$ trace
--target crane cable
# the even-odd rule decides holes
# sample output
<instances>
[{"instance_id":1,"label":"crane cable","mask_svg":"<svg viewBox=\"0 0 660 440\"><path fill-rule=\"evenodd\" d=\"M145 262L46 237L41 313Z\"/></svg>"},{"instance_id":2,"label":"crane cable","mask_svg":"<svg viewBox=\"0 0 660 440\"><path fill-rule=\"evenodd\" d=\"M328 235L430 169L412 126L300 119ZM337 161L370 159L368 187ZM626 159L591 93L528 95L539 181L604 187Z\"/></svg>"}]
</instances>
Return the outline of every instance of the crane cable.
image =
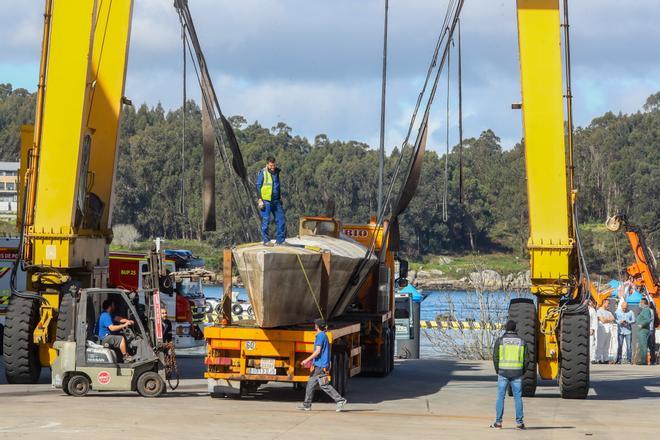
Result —
<instances>
[{"instance_id":1,"label":"crane cable","mask_svg":"<svg viewBox=\"0 0 660 440\"><path fill-rule=\"evenodd\" d=\"M437 67L436 79L444 66L446 54L446 48L439 67L438 60L441 49L445 40L455 27L455 23L463 6L464 0L449 0L446 12L439 36L438 36L431 61L430 61L422 88L418 95L416 103L411 117L406 135L400 146L400 155L396 163L393 175L391 178L386 197L377 216L377 222L378 228L373 235L369 246L364 258L365 263L374 252L376 241L376 237L382 227L383 222L387 208L392 197L393 190L397 180L400 171L404 156L404 149L408 146L421 104L427 90L433 71ZM432 98L426 105L427 109L432 102ZM414 148L411 152L411 161L414 156ZM450 30L450 23L454 22Z\"/></svg>"},{"instance_id":2,"label":"crane cable","mask_svg":"<svg viewBox=\"0 0 660 440\"><path fill-rule=\"evenodd\" d=\"M259 215L254 204L250 198L249 182L241 178L243 192L239 189L236 181L238 177L229 161L229 157L224 140L220 133L225 131L225 136L228 136L224 127L220 127L218 119L223 117L216 95L210 96L211 92L205 87L200 75L204 73L209 83L209 88L214 87L210 83L210 76L207 71L203 53L200 46L192 23L192 19L186 2L176 2L175 6L181 23L186 23L185 29L191 37L185 39L189 52L204 103L209 111L214 128L218 148L225 170L234 189L231 193L231 197L240 214L239 219L242 224L242 231L247 241L253 241L255 237L254 233L255 229L248 226L251 217L259 224ZM247 195L247 204L244 199ZM219 115L215 116L217 111Z\"/></svg>"},{"instance_id":3,"label":"crane cable","mask_svg":"<svg viewBox=\"0 0 660 440\"><path fill-rule=\"evenodd\" d=\"M450 134L450 115L451 93L451 49L448 53L447 62L447 83L446 106L446 149L444 169L444 174L443 197L442 201L443 207L443 221L447 223L448 217L448 193L449 171ZM448 43L453 47L453 39Z\"/></svg>"},{"instance_id":4,"label":"crane cable","mask_svg":"<svg viewBox=\"0 0 660 440\"><path fill-rule=\"evenodd\" d=\"M458 101L459 113L458 117L459 129L459 203L463 204L463 119L462 96L462 55L461 32L461 23L459 18L458 27Z\"/></svg>"},{"instance_id":5,"label":"crane cable","mask_svg":"<svg viewBox=\"0 0 660 440\"><path fill-rule=\"evenodd\" d=\"M397 181L404 155L403 150L407 146L414 127L419 109L434 70L436 70L434 81L426 103L421 125L417 134L415 146L419 145L424 130L423 123L428 120L429 114L437 89L440 77L448 57L449 44L457 25L458 19L465 0L449 0L446 13L443 23L425 79L412 114L407 133L401 145L401 153L397 161L394 172L390 182L385 200L377 217L377 226L372 236L364 256L354 271L351 278L353 282L348 284L340 296L342 299L348 290L359 283L358 277L375 251L376 239L380 234L382 228L385 211L389 204L394 186ZM415 156L415 148L412 148L409 166L412 166ZM447 39L439 64L438 59L444 40ZM382 233L385 238L389 233L388 228ZM384 237L383 244L387 241ZM382 252L386 248L383 246Z\"/></svg>"},{"instance_id":6,"label":"crane cable","mask_svg":"<svg viewBox=\"0 0 660 440\"><path fill-rule=\"evenodd\" d=\"M186 112L187 90L187 57L186 44L187 46L186 37L186 24L180 20L181 24L182 52L182 122L182 135L181 158L181 200L180 213L185 215L185 167L186 133Z\"/></svg>"}]
</instances>

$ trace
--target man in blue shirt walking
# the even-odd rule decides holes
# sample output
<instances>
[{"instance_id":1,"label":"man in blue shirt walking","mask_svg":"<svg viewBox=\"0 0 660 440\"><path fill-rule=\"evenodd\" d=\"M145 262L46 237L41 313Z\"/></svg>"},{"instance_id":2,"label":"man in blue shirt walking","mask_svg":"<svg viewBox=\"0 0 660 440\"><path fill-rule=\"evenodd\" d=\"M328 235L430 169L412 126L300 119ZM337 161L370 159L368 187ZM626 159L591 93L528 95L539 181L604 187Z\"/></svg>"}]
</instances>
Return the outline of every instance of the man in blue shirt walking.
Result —
<instances>
[{"instance_id":1,"label":"man in blue shirt walking","mask_svg":"<svg viewBox=\"0 0 660 440\"><path fill-rule=\"evenodd\" d=\"M635 323L635 314L629 309L626 301L621 301L620 308L615 313L615 319L618 326L618 346L617 351L616 364L621 364L623 342L625 341L626 345L626 359L630 365L632 362L632 324Z\"/></svg>"},{"instance_id":2,"label":"man in blue shirt walking","mask_svg":"<svg viewBox=\"0 0 660 440\"><path fill-rule=\"evenodd\" d=\"M281 199L280 170L277 166L275 157L269 156L267 159L267 165L259 171L256 183L257 192L259 195L258 203L262 215L261 234L264 245L271 246L268 229L270 222L271 213L275 219L276 225L276 245L285 244L286 226L285 214Z\"/></svg>"},{"instance_id":3,"label":"man in blue shirt walking","mask_svg":"<svg viewBox=\"0 0 660 440\"><path fill-rule=\"evenodd\" d=\"M330 366L330 348L328 338L326 334L326 322L322 319L318 319L314 321L316 333L314 345L314 352L300 363L304 366L308 366L313 361L313 370L307 383L304 401L302 405L298 407L299 410L310 411L314 392L317 385L329 396L336 402L336 411L341 412L347 403L346 399L339 395L329 382Z\"/></svg>"}]
</instances>

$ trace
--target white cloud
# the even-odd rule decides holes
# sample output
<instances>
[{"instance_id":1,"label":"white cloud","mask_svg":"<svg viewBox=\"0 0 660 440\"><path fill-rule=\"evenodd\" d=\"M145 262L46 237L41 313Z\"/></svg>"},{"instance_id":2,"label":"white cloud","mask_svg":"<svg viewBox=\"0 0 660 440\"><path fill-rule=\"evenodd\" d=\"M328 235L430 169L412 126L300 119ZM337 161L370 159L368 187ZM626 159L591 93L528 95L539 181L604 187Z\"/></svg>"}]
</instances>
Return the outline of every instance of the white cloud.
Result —
<instances>
[{"instance_id":1,"label":"white cloud","mask_svg":"<svg viewBox=\"0 0 660 440\"><path fill-rule=\"evenodd\" d=\"M361 140L378 145L383 0L241 0L190 0L190 8L226 114L242 114L249 120L259 120L265 127L284 120L297 132L310 138L322 131L332 138ZM639 0L623 3L619 0L586 0L570 2L576 123L582 125L608 110L637 111L648 95L660 90L660 11L655 0ZM520 112L510 110L510 104L520 99L515 2L508 0L467 1L463 12L464 98L465 136L475 136L490 127L502 138L504 147L511 147L521 136ZM431 0L394 0L390 2L390 41L386 145L390 147L401 143L447 4ZM131 47L126 92L136 103L161 101L167 109L181 104L181 47L179 21L170 0L135 0ZM0 0L0 79L33 89L36 83L43 5L41 1ZM431 145L444 150L444 93L439 92L432 122ZM452 121L452 139L456 138L456 125ZM191 69L191 95L195 85Z\"/></svg>"}]
</instances>

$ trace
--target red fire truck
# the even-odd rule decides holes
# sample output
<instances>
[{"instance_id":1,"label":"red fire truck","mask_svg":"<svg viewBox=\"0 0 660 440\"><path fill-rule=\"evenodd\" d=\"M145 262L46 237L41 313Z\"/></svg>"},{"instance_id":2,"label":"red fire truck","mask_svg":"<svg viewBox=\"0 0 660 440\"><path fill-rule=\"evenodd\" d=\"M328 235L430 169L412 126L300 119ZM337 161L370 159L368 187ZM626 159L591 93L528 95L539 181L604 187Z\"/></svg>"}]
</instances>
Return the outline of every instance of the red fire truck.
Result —
<instances>
[{"instance_id":1,"label":"red fire truck","mask_svg":"<svg viewBox=\"0 0 660 440\"><path fill-rule=\"evenodd\" d=\"M202 279L198 277L176 276L163 281L160 286L161 294L160 298L167 310L167 317L172 323L172 330L173 338L176 348L189 348L201 346L204 342L202 328L205 316L206 308L205 300L202 290ZM108 286L140 292L143 287L143 281L149 274L149 261L146 253L111 252L110 257ZM173 260L166 259L165 264L168 273L179 274Z\"/></svg>"}]
</instances>

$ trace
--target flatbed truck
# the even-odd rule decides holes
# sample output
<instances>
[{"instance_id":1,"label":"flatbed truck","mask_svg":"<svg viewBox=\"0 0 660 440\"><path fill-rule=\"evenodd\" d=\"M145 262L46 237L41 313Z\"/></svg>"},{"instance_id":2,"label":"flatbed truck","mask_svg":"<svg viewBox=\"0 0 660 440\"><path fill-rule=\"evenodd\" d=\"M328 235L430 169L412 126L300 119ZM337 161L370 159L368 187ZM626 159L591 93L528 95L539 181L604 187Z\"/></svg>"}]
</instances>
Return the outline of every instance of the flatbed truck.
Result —
<instances>
[{"instance_id":1,"label":"flatbed truck","mask_svg":"<svg viewBox=\"0 0 660 440\"><path fill-rule=\"evenodd\" d=\"M293 384L294 388L300 388L309 378L309 368L301 366L301 361L314 351L315 330L311 323L302 323L292 326L273 328L257 328L252 321L231 322L231 296L232 250L226 249L223 256L224 292L222 302L222 312L218 317L219 322L205 328L204 335L207 343L206 370L205 375L211 397L238 396L256 391L260 385L270 382L285 382ZM331 349L331 382L340 394L347 395L349 378L361 374L387 376L394 367L394 290L395 254L386 248L386 254L379 264L370 272L351 305L344 314L330 321L327 333ZM341 230L343 234L368 247L374 239L376 255L382 250L383 225L378 225L373 218L368 225L345 225L334 230ZM334 218L306 217L319 221L338 222Z\"/></svg>"}]
</instances>

